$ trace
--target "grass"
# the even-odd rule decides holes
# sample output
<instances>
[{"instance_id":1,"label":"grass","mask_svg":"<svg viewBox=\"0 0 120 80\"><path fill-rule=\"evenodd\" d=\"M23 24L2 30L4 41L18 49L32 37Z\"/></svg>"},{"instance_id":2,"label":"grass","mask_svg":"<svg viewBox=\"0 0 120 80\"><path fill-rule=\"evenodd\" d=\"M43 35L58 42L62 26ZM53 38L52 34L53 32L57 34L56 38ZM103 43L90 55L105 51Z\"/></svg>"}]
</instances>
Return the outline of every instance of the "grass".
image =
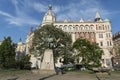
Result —
<instances>
[{"instance_id":1,"label":"grass","mask_svg":"<svg viewBox=\"0 0 120 80\"><path fill-rule=\"evenodd\" d=\"M28 70L21 70L11 69L5 70L7 69L2 70L4 69L0 69L0 76L11 75L21 74L25 74L31 72Z\"/></svg>"}]
</instances>

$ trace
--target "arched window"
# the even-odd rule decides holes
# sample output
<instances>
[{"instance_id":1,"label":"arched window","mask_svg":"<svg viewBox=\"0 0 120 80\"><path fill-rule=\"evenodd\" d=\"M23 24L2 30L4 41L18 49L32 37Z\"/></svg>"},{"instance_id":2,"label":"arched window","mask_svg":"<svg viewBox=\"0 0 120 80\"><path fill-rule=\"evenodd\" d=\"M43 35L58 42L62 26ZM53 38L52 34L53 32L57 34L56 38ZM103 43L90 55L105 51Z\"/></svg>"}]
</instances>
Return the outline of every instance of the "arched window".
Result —
<instances>
[{"instance_id":1,"label":"arched window","mask_svg":"<svg viewBox=\"0 0 120 80\"><path fill-rule=\"evenodd\" d=\"M64 25L64 30L67 30L67 25Z\"/></svg>"},{"instance_id":2,"label":"arched window","mask_svg":"<svg viewBox=\"0 0 120 80\"><path fill-rule=\"evenodd\" d=\"M74 30L79 30L79 26L77 24L75 27L76 29Z\"/></svg>"},{"instance_id":3,"label":"arched window","mask_svg":"<svg viewBox=\"0 0 120 80\"><path fill-rule=\"evenodd\" d=\"M57 28L59 28L59 26L57 25L54 26Z\"/></svg>"},{"instance_id":4,"label":"arched window","mask_svg":"<svg viewBox=\"0 0 120 80\"><path fill-rule=\"evenodd\" d=\"M75 26L72 27L73 31L76 30Z\"/></svg>"},{"instance_id":5,"label":"arched window","mask_svg":"<svg viewBox=\"0 0 120 80\"><path fill-rule=\"evenodd\" d=\"M69 25L68 28L70 31L72 27L72 25Z\"/></svg>"},{"instance_id":6,"label":"arched window","mask_svg":"<svg viewBox=\"0 0 120 80\"><path fill-rule=\"evenodd\" d=\"M90 29L92 30L94 26L95 25L90 25Z\"/></svg>"},{"instance_id":7,"label":"arched window","mask_svg":"<svg viewBox=\"0 0 120 80\"><path fill-rule=\"evenodd\" d=\"M84 30L84 26L82 25L80 25L81 30Z\"/></svg>"},{"instance_id":8,"label":"arched window","mask_svg":"<svg viewBox=\"0 0 120 80\"><path fill-rule=\"evenodd\" d=\"M83 27L81 27L81 30L83 30Z\"/></svg>"},{"instance_id":9,"label":"arched window","mask_svg":"<svg viewBox=\"0 0 120 80\"><path fill-rule=\"evenodd\" d=\"M88 27L90 26L86 25L85 26L85 30L88 30Z\"/></svg>"},{"instance_id":10,"label":"arched window","mask_svg":"<svg viewBox=\"0 0 120 80\"><path fill-rule=\"evenodd\" d=\"M58 27L62 29L62 25L61 25Z\"/></svg>"}]
</instances>

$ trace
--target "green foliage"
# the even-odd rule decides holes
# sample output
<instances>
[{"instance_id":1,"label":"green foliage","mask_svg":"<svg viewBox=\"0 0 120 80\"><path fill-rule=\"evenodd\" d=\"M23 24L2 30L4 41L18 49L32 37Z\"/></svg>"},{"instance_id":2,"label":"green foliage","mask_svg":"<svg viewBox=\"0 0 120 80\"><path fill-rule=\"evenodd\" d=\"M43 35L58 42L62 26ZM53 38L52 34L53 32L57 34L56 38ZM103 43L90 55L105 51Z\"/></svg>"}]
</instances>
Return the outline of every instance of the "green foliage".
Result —
<instances>
[{"instance_id":1,"label":"green foliage","mask_svg":"<svg viewBox=\"0 0 120 80\"><path fill-rule=\"evenodd\" d=\"M23 56L22 55L21 62L27 63L25 62L29 62L31 56L28 54Z\"/></svg>"},{"instance_id":2,"label":"green foliage","mask_svg":"<svg viewBox=\"0 0 120 80\"><path fill-rule=\"evenodd\" d=\"M77 58L78 60L81 56L82 59L81 64L85 66L85 67L89 67L92 66L97 67L101 65L100 61L101 63L101 58L103 51L104 50L100 50L102 49L95 43L91 43L85 39L79 39L75 41L73 45L74 50L78 53L75 55L76 60Z\"/></svg>"},{"instance_id":3,"label":"green foliage","mask_svg":"<svg viewBox=\"0 0 120 80\"><path fill-rule=\"evenodd\" d=\"M51 43L52 47L50 48L53 50L55 61L57 58L58 57L63 55L67 52L70 52L67 50L70 50L72 41L71 38L72 37L61 29L56 28L52 25L46 25L44 26L40 26L38 30L37 28L34 33L33 41L32 45L33 43L32 49L31 47L30 52L34 54L35 55L39 55L37 54L42 55L43 55L44 51L50 47L49 45L48 38L52 38L53 39Z\"/></svg>"},{"instance_id":4,"label":"green foliage","mask_svg":"<svg viewBox=\"0 0 120 80\"><path fill-rule=\"evenodd\" d=\"M0 46L0 68L13 68L15 63L15 50L14 43L13 45L10 37L7 37L6 39L5 37L1 45Z\"/></svg>"},{"instance_id":5,"label":"green foliage","mask_svg":"<svg viewBox=\"0 0 120 80\"><path fill-rule=\"evenodd\" d=\"M20 68L23 69L30 69L31 65L30 58L31 57L28 53L27 55L24 55L22 56L19 64L20 64Z\"/></svg>"}]
</instances>

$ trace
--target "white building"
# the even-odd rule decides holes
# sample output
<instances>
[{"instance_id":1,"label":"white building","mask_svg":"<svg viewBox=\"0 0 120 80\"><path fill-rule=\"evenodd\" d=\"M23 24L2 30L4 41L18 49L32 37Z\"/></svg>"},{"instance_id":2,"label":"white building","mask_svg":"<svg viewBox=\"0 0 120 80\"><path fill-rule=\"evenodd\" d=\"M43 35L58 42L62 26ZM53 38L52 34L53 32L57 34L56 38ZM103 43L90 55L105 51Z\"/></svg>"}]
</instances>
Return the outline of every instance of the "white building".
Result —
<instances>
[{"instance_id":1,"label":"white building","mask_svg":"<svg viewBox=\"0 0 120 80\"><path fill-rule=\"evenodd\" d=\"M43 18L43 20L41 24L41 26L48 24L53 24L56 28L60 28L64 31L70 33L72 36L72 40L73 42L77 39L81 37L83 37L87 39L87 40L91 42L95 42L99 44L99 46L103 49L104 53L102 56L102 64L103 64L102 66L108 67L112 67L112 61L111 63L112 54L110 53L113 47L112 34L111 29L111 25L109 20L107 19L102 19L99 13L97 12L96 11L95 19L92 21L84 21L82 18L78 21L70 21L66 20L62 21L56 21L56 18L53 12L52 11L52 6L49 6L48 10L45 14ZM34 34L33 32L32 34L27 36L26 45L29 46L31 46L27 43L31 43L32 38Z\"/></svg>"},{"instance_id":2,"label":"white building","mask_svg":"<svg viewBox=\"0 0 120 80\"><path fill-rule=\"evenodd\" d=\"M18 61L22 60L21 59L21 55L22 57L25 53L25 47L26 47L24 43L22 43L21 38L17 44L16 50L16 54L15 59Z\"/></svg>"},{"instance_id":3,"label":"white building","mask_svg":"<svg viewBox=\"0 0 120 80\"><path fill-rule=\"evenodd\" d=\"M2 42L0 40L0 46Z\"/></svg>"}]
</instances>

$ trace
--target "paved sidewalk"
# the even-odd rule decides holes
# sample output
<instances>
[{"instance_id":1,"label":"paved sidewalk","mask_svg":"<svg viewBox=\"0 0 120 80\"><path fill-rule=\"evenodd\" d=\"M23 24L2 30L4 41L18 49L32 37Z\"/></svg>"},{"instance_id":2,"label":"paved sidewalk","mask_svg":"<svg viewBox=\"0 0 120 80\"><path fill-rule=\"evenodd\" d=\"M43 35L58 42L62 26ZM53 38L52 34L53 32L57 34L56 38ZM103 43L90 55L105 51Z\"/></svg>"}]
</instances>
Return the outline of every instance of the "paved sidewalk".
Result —
<instances>
[{"instance_id":1,"label":"paved sidewalk","mask_svg":"<svg viewBox=\"0 0 120 80\"><path fill-rule=\"evenodd\" d=\"M92 74L84 72L66 72L68 73L61 75L63 74L55 75L57 74L53 74L43 73L45 74L41 73L37 73L29 72L31 73L20 74L10 75L2 76L1 75L0 80L6 80L14 78L17 78L13 80L120 80L120 75L119 77L120 74L113 74L109 75L106 73L102 73Z\"/></svg>"}]
</instances>

